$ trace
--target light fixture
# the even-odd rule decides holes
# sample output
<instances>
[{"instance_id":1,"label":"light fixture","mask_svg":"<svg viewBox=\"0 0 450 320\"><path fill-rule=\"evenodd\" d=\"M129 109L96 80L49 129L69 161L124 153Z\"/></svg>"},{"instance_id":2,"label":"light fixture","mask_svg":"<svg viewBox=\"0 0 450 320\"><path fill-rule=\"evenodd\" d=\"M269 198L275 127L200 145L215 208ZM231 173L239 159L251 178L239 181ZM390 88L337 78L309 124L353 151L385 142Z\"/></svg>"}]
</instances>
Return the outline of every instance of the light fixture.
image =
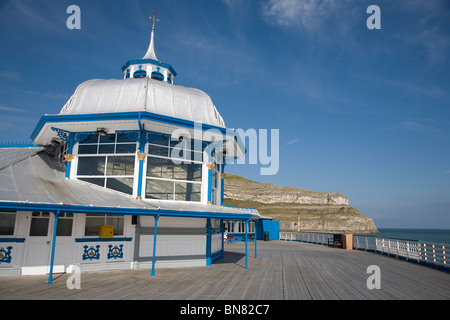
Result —
<instances>
[{"instance_id":1,"label":"light fixture","mask_svg":"<svg viewBox=\"0 0 450 320\"><path fill-rule=\"evenodd\" d=\"M107 132L105 128L97 128L97 134L99 134L101 136L106 136L107 134Z\"/></svg>"}]
</instances>

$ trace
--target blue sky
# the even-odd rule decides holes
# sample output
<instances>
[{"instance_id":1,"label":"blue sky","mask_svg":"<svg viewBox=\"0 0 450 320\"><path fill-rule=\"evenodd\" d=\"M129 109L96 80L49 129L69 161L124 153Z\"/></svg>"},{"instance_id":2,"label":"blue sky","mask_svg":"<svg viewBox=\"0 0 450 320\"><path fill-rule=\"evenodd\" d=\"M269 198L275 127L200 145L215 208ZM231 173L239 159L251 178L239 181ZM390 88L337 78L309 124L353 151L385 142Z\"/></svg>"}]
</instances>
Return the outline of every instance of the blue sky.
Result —
<instances>
[{"instance_id":1,"label":"blue sky","mask_svg":"<svg viewBox=\"0 0 450 320\"><path fill-rule=\"evenodd\" d=\"M259 165L230 165L225 171L242 175L252 180L315 190L343 193L349 198L351 204L373 219L378 227L450 228L450 12L450 2L446 0L370 0L204 0L124 1L0 0L0 142L27 140L42 114L57 114L80 82L96 78L122 78L121 67L128 60L141 58L147 50L151 25L148 17L156 10L159 19L155 39L156 54L159 59L172 65L177 72L176 84L198 88L208 93L229 128L280 129L280 168L275 176L262 176ZM81 8L81 30L68 30L66 8L73 3ZM378 5L381 10L381 30L369 30L366 25L368 5Z\"/></svg>"}]
</instances>

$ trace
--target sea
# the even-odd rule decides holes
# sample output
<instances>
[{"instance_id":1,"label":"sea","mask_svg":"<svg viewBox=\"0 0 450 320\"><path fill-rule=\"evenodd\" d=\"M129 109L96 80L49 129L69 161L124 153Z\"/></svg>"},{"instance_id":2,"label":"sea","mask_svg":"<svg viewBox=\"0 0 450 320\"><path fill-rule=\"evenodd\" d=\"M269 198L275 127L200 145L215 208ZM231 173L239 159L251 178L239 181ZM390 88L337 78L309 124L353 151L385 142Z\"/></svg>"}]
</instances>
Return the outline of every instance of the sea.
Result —
<instances>
[{"instance_id":1,"label":"sea","mask_svg":"<svg viewBox=\"0 0 450 320\"><path fill-rule=\"evenodd\" d=\"M371 234L364 234L366 235L370 235L400 239L409 240L419 240L429 242L450 244L450 229L414 229L392 228L378 228L379 233Z\"/></svg>"}]
</instances>

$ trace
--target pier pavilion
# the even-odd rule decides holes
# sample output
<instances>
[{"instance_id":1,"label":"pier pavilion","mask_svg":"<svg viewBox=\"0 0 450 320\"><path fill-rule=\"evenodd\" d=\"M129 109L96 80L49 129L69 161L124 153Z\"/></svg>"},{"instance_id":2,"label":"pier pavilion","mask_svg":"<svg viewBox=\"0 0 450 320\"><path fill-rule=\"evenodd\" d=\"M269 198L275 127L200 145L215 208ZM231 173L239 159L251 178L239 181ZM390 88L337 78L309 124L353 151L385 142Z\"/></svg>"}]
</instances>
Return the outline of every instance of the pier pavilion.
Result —
<instances>
[{"instance_id":1,"label":"pier pavilion","mask_svg":"<svg viewBox=\"0 0 450 320\"><path fill-rule=\"evenodd\" d=\"M154 48L155 20L154 15L149 47L143 59L130 60L122 67L123 79L95 79L82 82L58 114L42 116L31 135L35 148L0 148L0 275L49 274L49 283L53 272L66 272L75 266L85 270L133 269L148 268L155 275L155 267L203 266L211 264L224 256L224 220L242 221L246 234L250 224L262 217L254 208L223 207L223 174L226 161L243 155L246 149L236 132L227 128L224 121L208 95L204 91L173 84L177 74L172 66L157 59Z\"/></svg>"}]
</instances>

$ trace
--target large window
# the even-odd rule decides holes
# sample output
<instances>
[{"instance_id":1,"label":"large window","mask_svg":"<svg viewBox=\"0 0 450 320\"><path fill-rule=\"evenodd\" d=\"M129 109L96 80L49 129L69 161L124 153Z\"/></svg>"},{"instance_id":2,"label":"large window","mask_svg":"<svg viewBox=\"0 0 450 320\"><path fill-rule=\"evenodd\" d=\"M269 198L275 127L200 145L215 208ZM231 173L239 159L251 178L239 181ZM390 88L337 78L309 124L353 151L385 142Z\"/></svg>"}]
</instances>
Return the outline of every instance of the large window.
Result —
<instances>
[{"instance_id":1,"label":"large window","mask_svg":"<svg viewBox=\"0 0 450 320\"><path fill-rule=\"evenodd\" d=\"M88 182L104 187L129 194L133 194L133 183L135 163L136 142L131 141L124 135L109 134L105 136L92 136L80 143L78 151L79 157L78 162L77 179Z\"/></svg>"},{"instance_id":2,"label":"large window","mask_svg":"<svg viewBox=\"0 0 450 320\"><path fill-rule=\"evenodd\" d=\"M189 160L193 161L202 162L203 156L201 142L196 141L192 140L174 140L167 136L162 136L157 140L149 143L149 149L148 153L151 155L166 157L174 159L176 163L184 162L184 160Z\"/></svg>"},{"instance_id":3,"label":"large window","mask_svg":"<svg viewBox=\"0 0 450 320\"><path fill-rule=\"evenodd\" d=\"M16 216L16 212L9 212L1 211L0 214L0 236L3 236L14 235L15 224Z\"/></svg>"},{"instance_id":4,"label":"large window","mask_svg":"<svg viewBox=\"0 0 450 320\"><path fill-rule=\"evenodd\" d=\"M48 233L50 214L49 212L32 212L31 223L29 235L32 236L46 236L49 234Z\"/></svg>"},{"instance_id":5,"label":"large window","mask_svg":"<svg viewBox=\"0 0 450 320\"><path fill-rule=\"evenodd\" d=\"M124 229L124 216L110 215L91 214L87 214L85 222L85 236L99 236L99 227L103 225L113 225L113 235L118 236L123 235Z\"/></svg>"},{"instance_id":6,"label":"large window","mask_svg":"<svg viewBox=\"0 0 450 320\"><path fill-rule=\"evenodd\" d=\"M136 142L132 141L125 135L108 134L106 135L91 135L85 140L79 144L78 153L79 155L86 154L117 154L136 153Z\"/></svg>"},{"instance_id":7,"label":"large window","mask_svg":"<svg viewBox=\"0 0 450 320\"><path fill-rule=\"evenodd\" d=\"M72 236L73 223L73 219L74 219L73 213L60 213L58 220L57 227L57 231L56 235L59 236Z\"/></svg>"},{"instance_id":8,"label":"large window","mask_svg":"<svg viewBox=\"0 0 450 320\"><path fill-rule=\"evenodd\" d=\"M194 150L194 143L190 141L172 141L167 137L162 137L158 140L149 144L149 155L147 159L146 184L146 198L151 199L186 201L201 201L201 188L202 172L201 151ZM198 162L192 159L200 159Z\"/></svg>"}]
</instances>

